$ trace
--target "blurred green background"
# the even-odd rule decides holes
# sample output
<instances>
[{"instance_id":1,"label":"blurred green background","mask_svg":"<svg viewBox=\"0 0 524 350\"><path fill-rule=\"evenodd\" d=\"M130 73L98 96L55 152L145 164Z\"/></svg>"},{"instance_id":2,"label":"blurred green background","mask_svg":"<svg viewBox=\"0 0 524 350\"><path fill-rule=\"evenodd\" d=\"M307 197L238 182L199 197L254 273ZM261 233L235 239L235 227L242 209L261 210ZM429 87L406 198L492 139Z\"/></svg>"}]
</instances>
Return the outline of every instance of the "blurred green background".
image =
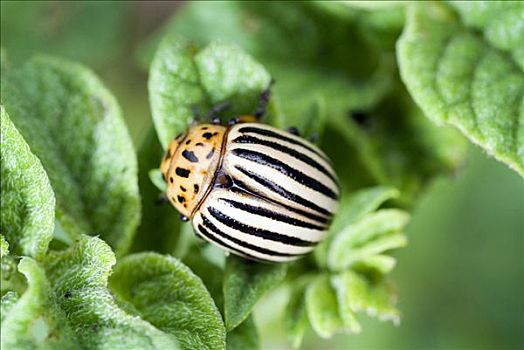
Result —
<instances>
[{"instance_id":1,"label":"blurred green background","mask_svg":"<svg viewBox=\"0 0 524 350\"><path fill-rule=\"evenodd\" d=\"M399 307L403 314L400 327L374 320L364 321L363 334L355 336L338 336L330 340L321 340L310 331L302 348L311 349L392 349L419 348L430 349L524 349L524 183L515 173L486 156L477 147L470 147L468 161L453 177L437 179L418 200L408 232L410 246L396 253L398 265L393 274L399 289ZM184 4L176 2L1 2L1 32L2 48L7 51L11 61L18 63L35 53L42 52L82 62L92 68L115 94L123 110L136 148L140 148L152 125L147 97L147 74L140 56L148 41ZM264 348L288 348L280 321L275 319L286 299L277 292L264 299L258 307L256 315Z\"/></svg>"}]
</instances>

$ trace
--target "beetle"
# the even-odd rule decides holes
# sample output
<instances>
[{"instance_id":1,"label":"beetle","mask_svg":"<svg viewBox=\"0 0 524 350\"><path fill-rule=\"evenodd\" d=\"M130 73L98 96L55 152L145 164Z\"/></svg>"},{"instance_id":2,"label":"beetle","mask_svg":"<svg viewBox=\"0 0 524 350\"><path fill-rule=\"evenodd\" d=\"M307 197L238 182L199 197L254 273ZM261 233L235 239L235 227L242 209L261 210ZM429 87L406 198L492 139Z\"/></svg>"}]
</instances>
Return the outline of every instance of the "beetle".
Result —
<instances>
[{"instance_id":1,"label":"beetle","mask_svg":"<svg viewBox=\"0 0 524 350\"><path fill-rule=\"evenodd\" d=\"M269 88L261 93L257 109L253 114L240 116L223 125L215 115L228 108L227 104L218 105L210 111L209 117L215 116L212 123L194 123L185 133L178 136L170 143L159 168L167 185L166 197L180 213L182 220L191 222L197 236L230 252L250 260L269 262L284 262L294 260L311 251L326 235L333 216L338 208L339 184L330 160L318 147L298 135L295 128L284 131L260 122L270 97Z\"/></svg>"}]
</instances>

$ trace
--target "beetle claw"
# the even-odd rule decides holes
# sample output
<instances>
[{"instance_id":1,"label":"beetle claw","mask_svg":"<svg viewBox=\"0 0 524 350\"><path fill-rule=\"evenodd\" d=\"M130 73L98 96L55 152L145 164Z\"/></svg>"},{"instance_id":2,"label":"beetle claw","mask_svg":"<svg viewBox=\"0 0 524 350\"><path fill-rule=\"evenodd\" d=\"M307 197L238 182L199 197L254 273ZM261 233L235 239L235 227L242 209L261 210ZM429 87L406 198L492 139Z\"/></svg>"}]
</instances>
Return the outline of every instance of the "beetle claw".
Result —
<instances>
[{"instance_id":1,"label":"beetle claw","mask_svg":"<svg viewBox=\"0 0 524 350\"><path fill-rule=\"evenodd\" d=\"M258 104L253 115L255 116L257 120L261 119L265 114L267 109L267 105L268 105L271 95L271 88L275 81L272 77L271 80L267 88L261 92L259 99Z\"/></svg>"},{"instance_id":2,"label":"beetle claw","mask_svg":"<svg viewBox=\"0 0 524 350\"><path fill-rule=\"evenodd\" d=\"M155 201L155 204L160 206L161 205L165 205L169 203L169 199L168 199L167 195L163 194Z\"/></svg>"},{"instance_id":3,"label":"beetle claw","mask_svg":"<svg viewBox=\"0 0 524 350\"><path fill-rule=\"evenodd\" d=\"M290 127L286 129L286 131L294 135L299 136L300 136L300 135L299 131L297 127Z\"/></svg>"},{"instance_id":4,"label":"beetle claw","mask_svg":"<svg viewBox=\"0 0 524 350\"><path fill-rule=\"evenodd\" d=\"M230 108L231 108L231 103L227 101L218 104L212 107L207 114L206 117L207 120L211 120L215 124L220 124L221 120L218 116L218 114L223 112ZM214 121L218 120L218 123Z\"/></svg>"}]
</instances>

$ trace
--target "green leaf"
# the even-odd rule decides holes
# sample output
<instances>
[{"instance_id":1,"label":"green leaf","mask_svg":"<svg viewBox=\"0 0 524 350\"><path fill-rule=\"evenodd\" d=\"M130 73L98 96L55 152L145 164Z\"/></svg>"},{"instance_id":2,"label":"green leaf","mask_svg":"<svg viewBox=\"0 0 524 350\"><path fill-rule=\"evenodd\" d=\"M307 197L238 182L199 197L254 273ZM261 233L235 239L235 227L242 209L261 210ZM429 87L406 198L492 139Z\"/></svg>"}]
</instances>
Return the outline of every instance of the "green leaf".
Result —
<instances>
[{"instance_id":1,"label":"green leaf","mask_svg":"<svg viewBox=\"0 0 524 350\"><path fill-rule=\"evenodd\" d=\"M522 19L524 15L524 4L517 1L506 2L502 1L476 2L448 1L448 4L458 12L464 24L468 27L482 31L485 39L489 44L498 49L511 52L513 58L523 71L524 69L524 26L522 26Z\"/></svg>"},{"instance_id":2,"label":"green leaf","mask_svg":"<svg viewBox=\"0 0 524 350\"><path fill-rule=\"evenodd\" d=\"M2 71L2 101L13 122L33 151L40 159L47 173L56 196L56 217L64 231L76 238L81 234L99 235L121 254L127 250L140 217L136 171L136 160L133 147L116 100L92 72L80 65L48 57L36 57L19 68L10 68Z\"/></svg>"},{"instance_id":3,"label":"green leaf","mask_svg":"<svg viewBox=\"0 0 524 350\"><path fill-rule=\"evenodd\" d=\"M260 349L260 342L259 337L253 316L251 315L241 323L241 324L231 331L227 333L227 350L253 350Z\"/></svg>"},{"instance_id":4,"label":"green leaf","mask_svg":"<svg viewBox=\"0 0 524 350\"><path fill-rule=\"evenodd\" d=\"M126 301L134 307L142 319L146 320L162 331L175 335L182 349L225 349L225 328L220 314L211 297L200 279L186 266L178 260L174 258L153 253L140 253L125 257L116 265L111 281L111 287L118 297Z\"/></svg>"},{"instance_id":5,"label":"green leaf","mask_svg":"<svg viewBox=\"0 0 524 350\"><path fill-rule=\"evenodd\" d=\"M256 107L259 94L269 85L270 77L266 70L249 56L236 46L218 43L213 43L201 50L194 44L172 35L168 35L164 38L157 51L151 66L149 83L148 84L153 118L159 138L164 149L175 136L185 131L193 117L193 108L197 107L204 114L215 104L226 101L232 103L232 109L226 113L231 116L253 113Z\"/></svg>"},{"instance_id":6,"label":"green leaf","mask_svg":"<svg viewBox=\"0 0 524 350\"><path fill-rule=\"evenodd\" d=\"M351 111L349 119L346 115L334 115L329 121L329 129L345 138L349 148L343 153L336 153L333 160L343 188L352 190L358 182L355 175L358 171L358 166L352 158L351 149L355 149L356 155L369 173L361 182L368 187L370 183L396 187L400 192L399 203L408 207L413 205L418 195L427 183L437 175L451 172L459 166L465 155L467 143L459 133L450 128L438 127L425 118L401 85L400 81L395 81L396 89L387 95L373 107ZM327 139L335 144L330 145L333 149L347 148L331 135Z\"/></svg>"},{"instance_id":7,"label":"green leaf","mask_svg":"<svg viewBox=\"0 0 524 350\"><path fill-rule=\"evenodd\" d=\"M52 302L51 289L43 268L30 258L23 258L20 262L18 270L24 274L28 281L28 288L18 300L12 293L9 297L7 295L2 298L2 302L1 349L77 349L79 346L63 316Z\"/></svg>"},{"instance_id":8,"label":"green leaf","mask_svg":"<svg viewBox=\"0 0 524 350\"><path fill-rule=\"evenodd\" d=\"M348 267L356 262L384 252L393 249L405 246L407 242L406 237L400 232L405 226L409 220L409 216L406 212L395 209L383 209L375 213L369 214L361 220L354 224L349 225L339 232L331 242L329 247L327 263L330 269L334 271L339 271Z\"/></svg>"},{"instance_id":9,"label":"green leaf","mask_svg":"<svg viewBox=\"0 0 524 350\"><path fill-rule=\"evenodd\" d=\"M191 247L191 248L189 253L185 255L183 261L195 274L201 278L206 287L213 299L223 316L223 311L224 297L222 289L223 270L214 264L205 257L204 250L201 246L195 245ZM222 250L221 253L223 255Z\"/></svg>"},{"instance_id":10,"label":"green leaf","mask_svg":"<svg viewBox=\"0 0 524 350\"><path fill-rule=\"evenodd\" d=\"M160 205L159 200L162 194L156 186L151 182L149 174L151 170L158 168L163 152L155 132L151 125L140 148L138 153L139 171L139 184L142 214L142 218L133 241L132 252L147 251L154 251L168 254L172 253L176 248L176 244L180 236L181 224L178 212L170 205Z\"/></svg>"},{"instance_id":11,"label":"green leaf","mask_svg":"<svg viewBox=\"0 0 524 350\"><path fill-rule=\"evenodd\" d=\"M298 349L301 345L306 328L309 325L306 307L305 294L307 285L311 280L311 276L303 276L292 282L288 303L285 310L284 317L284 323L287 335L292 344L293 348Z\"/></svg>"},{"instance_id":12,"label":"green leaf","mask_svg":"<svg viewBox=\"0 0 524 350\"><path fill-rule=\"evenodd\" d=\"M285 127L296 126L306 135L302 123L309 124L305 118L313 101L320 97L326 100L326 113L346 113L347 109L371 105L387 91L391 82L390 76L393 71L393 54L383 58L375 44L371 43L363 33L368 31L355 20L363 13L349 9L353 14L350 21L339 21L337 17L318 9L315 4L301 2L264 2L244 4L240 2L204 3L193 2L184 7L162 31L172 34L182 35L202 45L218 40L226 40L240 46L265 65L276 80L274 95L286 118L276 126ZM220 21L209 20L221 17ZM308 35L296 35L304 32Z\"/></svg>"},{"instance_id":13,"label":"green leaf","mask_svg":"<svg viewBox=\"0 0 524 350\"><path fill-rule=\"evenodd\" d=\"M232 255L227 257L223 283L225 324L228 331L232 330L245 320L249 315L257 302L266 292L275 287L284 279L287 269L287 264L270 264L258 263L246 260Z\"/></svg>"},{"instance_id":14,"label":"green leaf","mask_svg":"<svg viewBox=\"0 0 524 350\"><path fill-rule=\"evenodd\" d=\"M342 317L345 321L351 323L355 322L355 314L364 311L370 316L375 317L381 320L389 320L396 324L400 323L400 314L394 305L396 302L396 294L391 285L382 280L371 282L367 280L362 276L350 270L331 277L331 281L333 286L336 290L339 306ZM358 326L355 330L361 330L358 322L354 325Z\"/></svg>"},{"instance_id":15,"label":"green leaf","mask_svg":"<svg viewBox=\"0 0 524 350\"><path fill-rule=\"evenodd\" d=\"M148 174L152 184L161 192L166 192L167 188L166 182L163 180L161 170L157 168L155 169L151 169Z\"/></svg>"},{"instance_id":16,"label":"green leaf","mask_svg":"<svg viewBox=\"0 0 524 350\"><path fill-rule=\"evenodd\" d=\"M337 332L344 329L344 321L339 313L336 292L331 286L329 277L327 274L323 274L316 277L317 278L308 285L306 292L306 304L307 312L310 324L317 334L323 338L328 338Z\"/></svg>"},{"instance_id":17,"label":"green leaf","mask_svg":"<svg viewBox=\"0 0 524 350\"><path fill-rule=\"evenodd\" d=\"M400 193L395 189L390 187L378 186L360 190L349 196L343 197L340 203L338 211L333 222L330 227L329 235L314 251L317 262L321 267L326 265L329 246L334 238L347 226L359 220L366 215L374 211L385 202L398 197Z\"/></svg>"},{"instance_id":18,"label":"green leaf","mask_svg":"<svg viewBox=\"0 0 524 350\"><path fill-rule=\"evenodd\" d=\"M18 301L19 297L17 293L12 291L8 291L2 296L1 301L1 313L0 311L1 323L7 315L11 309L16 303Z\"/></svg>"},{"instance_id":19,"label":"green leaf","mask_svg":"<svg viewBox=\"0 0 524 350\"><path fill-rule=\"evenodd\" d=\"M16 257L10 256L9 245L4 236L0 234L1 258L1 276L0 287L1 291L1 295L13 293L21 292L26 289L25 281L22 275L18 273L17 268L17 262ZM13 299L5 299L9 301Z\"/></svg>"},{"instance_id":20,"label":"green leaf","mask_svg":"<svg viewBox=\"0 0 524 350\"><path fill-rule=\"evenodd\" d=\"M78 242L67 250L58 252L50 252L45 261L45 266L48 278L53 288L52 298L66 319L67 323L74 333L77 341L82 347L92 349L178 349L176 339L172 335L161 331L146 321L133 314L132 307L125 305L130 312L124 311L108 289L108 277L115 262L115 257L110 248L104 241L94 237L80 236Z\"/></svg>"},{"instance_id":21,"label":"green leaf","mask_svg":"<svg viewBox=\"0 0 524 350\"><path fill-rule=\"evenodd\" d=\"M9 253L9 245L7 241L5 240L4 236L0 234L0 258L4 258L3 257L8 255Z\"/></svg>"},{"instance_id":22,"label":"green leaf","mask_svg":"<svg viewBox=\"0 0 524 350\"><path fill-rule=\"evenodd\" d=\"M2 197L0 214L1 222L0 230L10 244L10 249L13 254L31 256L39 259L43 257L53 236L55 198L48 178L39 159L32 153L28 145L10 120L3 106L1 106L1 176L0 180ZM2 258L6 253L4 253L4 245L7 252L7 244L2 235Z\"/></svg>"},{"instance_id":23,"label":"green leaf","mask_svg":"<svg viewBox=\"0 0 524 350\"><path fill-rule=\"evenodd\" d=\"M407 24L402 36L398 43L398 57L401 75L410 93L427 116L435 122L440 124L447 123L457 128L473 142L477 144L493 156L524 176L524 81L522 53L515 61L510 48L522 51L523 41L508 45L513 39L513 35L520 37L522 32L521 20L518 14L523 10L498 11L488 16L496 16L496 24L495 28L500 32L495 35L486 27L483 38L455 18L454 14L441 4L429 4L425 6L413 6L408 13ZM484 28L484 24L480 25L478 13L473 13L463 16L479 28ZM494 41L501 38L501 44L493 45ZM518 7L522 8L523 4L518 2Z\"/></svg>"}]
</instances>

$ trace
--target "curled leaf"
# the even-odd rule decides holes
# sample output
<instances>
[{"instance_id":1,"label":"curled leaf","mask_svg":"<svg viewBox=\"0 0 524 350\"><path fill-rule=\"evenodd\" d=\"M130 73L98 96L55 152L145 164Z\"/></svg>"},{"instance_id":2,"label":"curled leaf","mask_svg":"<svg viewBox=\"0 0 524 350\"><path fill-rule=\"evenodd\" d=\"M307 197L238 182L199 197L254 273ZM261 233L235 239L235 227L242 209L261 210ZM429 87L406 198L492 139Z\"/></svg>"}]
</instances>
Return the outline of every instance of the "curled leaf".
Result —
<instances>
[{"instance_id":1,"label":"curled leaf","mask_svg":"<svg viewBox=\"0 0 524 350\"><path fill-rule=\"evenodd\" d=\"M467 23L486 30L484 38L465 26L445 5L432 3L427 6L413 6L408 13L406 26L398 45L398 59L402 78L414 99L428 117L438 124L447 123L457 128L473 142L477 144L497 159L524 176L524 78L522 54L524 43L521 39L509 45L512 35L522 38L522 19L517 17L522 10L509 9L515 6L522 8L522 2L517 5L489 5L483 2L481 6L498 7L508 6L508 10L479 14L479 10L466 14L472 5L457 5ZM485 25L488 17L492 17L498 31L491 32ZM513 52L521 52L517 59L513 58Z\"/></svg>"},{"instance_id":2,"label":"curled leaf","mask_svg":"<svg viewBox=\"0 0 524 350\"><path fill-rule=\"evenodd\" d=\"M7 242L12 254L42 258L53 236L55 198L48 178L40 161L31 151L28 145L11 121L3 106L1 106L1 163L1 209L0 213L1 223L0 231L7 241L2 237L2 257L7 254Z\"/></svg>"},{"instance_id":3,"label":"curled leaf","mask_svg":"<svg viewBox=\"0 0 524 350\"><path fill-rule=\"evenodd\" d=\"M151 66L149 84L148 82L153 119L160 141L164 149L175 136L185 131L193 117L196 108L202 115L206 114L212 106L220 102L227 102L231 104L231 109L224 113L232 117L237 115L254 113L260 93L269 86L270 80L269 73L257 62L236 46L214 42L203 49L199 49L195 44L173 35L167 35L160 44Z\"/></svg>"},{"instance_id":4,"label":"curled leaf","mask_svg":"<svg viewBox=\"0 0 524 350\"><path fill-rule=\"evenodd\" d=\"M357 262L392 249L403 247L407 242L406 238L401 232L409 220L409 216L406 212L394 209L384 209L368 215L356 223L348 226L337 235L330 244L327 263L330 269L335 271L339 271L348 267Z\"/></svg>"},{"instance_id":5,"label":"curled leaf","mask_svg":"<svg viewBox=\"0 0 524 350\"><path fill-rule=\"evenodd\" d=\"M387 282L382 280L374 282L369 281L364 277L350 270L331 277L332 284L336 291L339 306L341 315L345 322L354 332L360 332L360 326L354 315L361 312L365 312L370 316L375 317L381 320L390 320L397 324L400 322L400 314L394 305L396 301L396 295L393 289Z\"/></svg>"},{"instance_id":6,"label":"curled leaf","mask_svg":"<svg viewBox=\"0 0 524 350\"><path fill-rule=\"evenodd\" d=\"M28 285L27 289L18 300L13 293L2 298L2 329L1 345L2 349L77 349L79 346L72 332L63 315L53 302L51 288L43 269L36 261L30 258L23 258L17 269L27 277Z\"/></svg>"},{"instance_id":7,"label":"curled leaf","mask_svg":"<svg viewBox=\"0 0 524 350\"><path fill-rule=\"evenodd\" d=\"M174 258L153 253L140 253L125 257L118 263L111 279L111 286L118 296L130 304L142 318L164 332L172 334L176 337L182 349L225 349L225 330L221 316L211 297L200 279L186 266L178 260Z\"/></svg>"},{"instance_id":8,"label":"curled leaf","mask_svg":"<svg viewBox=\"0 0 524 350\"><path fill-rule=\"evenodd\" d=\"M81 65L45 56L39 56L28 61L20 67L9 67L2 71L2 101L12 120L33 151L40 159L47 173L56 196L56 217L64 231L72 237L82 234L99 235L120 253L126 252L140 217L136 159L133 146L116 100L93 73Z\"/></svg>"},{"instance_id":9,"label":"curled leaf","mask_svg":"<svg viewBox=\"0 0 524 350\"><path fill-rule=\"evenodd\" d=\"M77 342L83 347L95 349L178 349L177 342L174 336L156 328L150 323L136 316L131 306L122 304L114 298L108 287L108 277L116 260L114 254L106 243L98 238L81 236L76 244L67 250L59 252L51 252L45 260L46 273L53 290L52 298L74 334Z\"/></svg>"},{"instance_id":10,"label":"curled leaf","mask_svg":"<svg viewBox=\"0 0 524 350\"><path fill-rule=\"evenodd\" d=\"M337 332L344 329L344 321L341 317L339 310L336 293L330 283L329 275L323 274L316 277L316 279L311 282L307 288L305 297L308 317L311 325L318 335L324 338L328 338Z\"/></svg>"}]
</instances>

